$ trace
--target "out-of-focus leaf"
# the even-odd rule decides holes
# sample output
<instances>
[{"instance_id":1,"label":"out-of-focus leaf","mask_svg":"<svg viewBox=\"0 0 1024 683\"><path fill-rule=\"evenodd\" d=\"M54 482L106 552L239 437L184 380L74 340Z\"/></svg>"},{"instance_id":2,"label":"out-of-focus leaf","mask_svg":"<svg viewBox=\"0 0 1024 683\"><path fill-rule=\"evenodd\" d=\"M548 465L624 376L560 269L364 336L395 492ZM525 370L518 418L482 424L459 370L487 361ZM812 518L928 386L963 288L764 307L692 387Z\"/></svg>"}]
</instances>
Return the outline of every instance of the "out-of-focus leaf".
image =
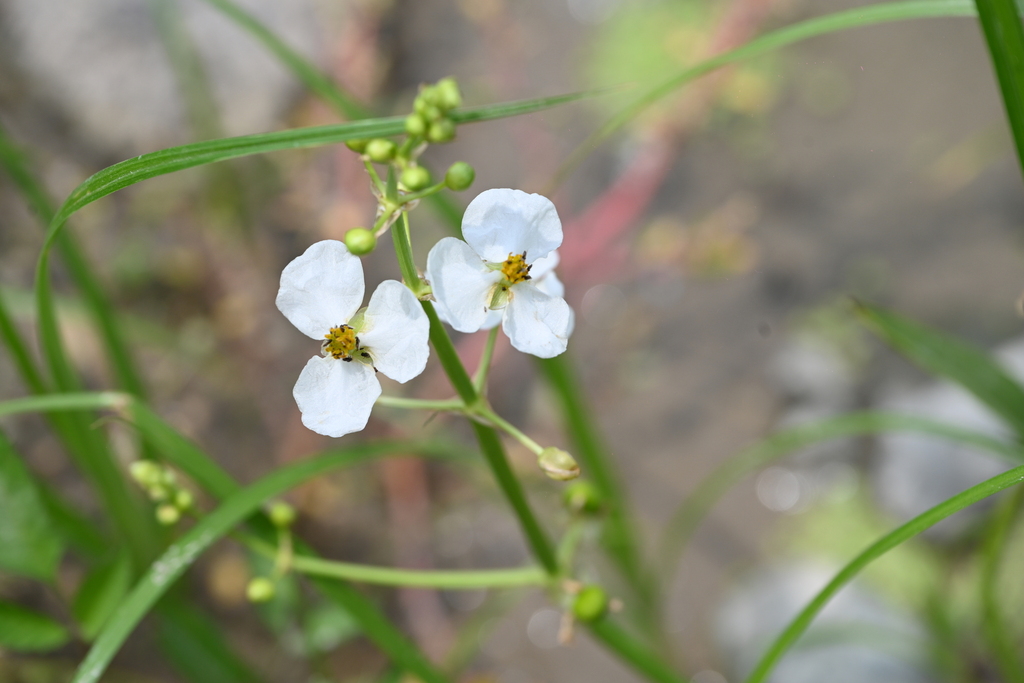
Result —
<instances>
[{"instance_id":1,"label":"out-of-focus leaf","mask_svg":"<svg viewBox=\"0 0 1024 683\"><path fill-rule=\"evenodd\" d=\"M1019 162L1024 169L1024 30L1020 18L1020 9L1013 0L975 0L981 24L997 76L1011 130L1015 141Z\"/></svg>"},{"instance_id":2,"label":"out-of-focus leaf","mask_svg":"<svg viewBox=\"0 0 1024 683\"><path fill-rule=\"evenodd\" d=\"M303 626L308 646L312 651L324 653L331 651L340 645L361 633L358 623L349 613L334 603L323 603L312 608L305 616Z\"/></svg>"},{"instance_id":3,"label":"out-of-focus leaf","mask_svg":"<svg viewBox=\"0 0 1024 683\"><path fill-rule=\"evenodd\" d=\"M886 310L860 303L857 307L858 313L867 326L891 346L930 373L944 377L962 386L1006 421L1020 439L1024 439L1024 389L1016 382L986 353L961 341Z\"/></svg>"},{"instance_id":4,"label":"out-of-focus leaf","mask_svg":"<svg viewBox=\"0 0 1024 683\"><path fill-rule=\"evenodd\" d=\"M0 569L12 573L48 581L52 579L63 549L59 535L53 529L46 509L31 476L6 438L0 435Z\"/></svg>"},{"instance_id":5,"label":"out-of-focus leaf","mask_svg":"<svg viewBox=\"0 0 1024 683\"><path fill-rule=\"evenodd\" d=\"M14 604L0 601L0 646L23 652L42 652L55 649L65 644L69 639L69 633L61 624L42 614Z\"/></svg>"},{"instance_id":6,"label":"out-of-focus leaf","mask_svg":"<svg viewBox=\"0 0 1024 683\"><path fill-rule=\"evenodd\" d=\"M106 621L119 605L131 587L131 561L127 552L121 552L113 561L96 568L87 575L74 598L72 605L72 613L80 625L82 635L89 641L93 640Z\"/></svg>"},{"instance_id":7,"label":"out-of-focus leaf","mask_svg":"<svg viewBox=\"0 0 1024 683\"><path fill-rule=\"evenodd\" d=\"M258 683L261 679L232 651L214 622L196 608L172 597L161 602L156 610L159 616L157 635L160 646L170 662L184 678L193 683Z\"/></svg>"}]
</instances>

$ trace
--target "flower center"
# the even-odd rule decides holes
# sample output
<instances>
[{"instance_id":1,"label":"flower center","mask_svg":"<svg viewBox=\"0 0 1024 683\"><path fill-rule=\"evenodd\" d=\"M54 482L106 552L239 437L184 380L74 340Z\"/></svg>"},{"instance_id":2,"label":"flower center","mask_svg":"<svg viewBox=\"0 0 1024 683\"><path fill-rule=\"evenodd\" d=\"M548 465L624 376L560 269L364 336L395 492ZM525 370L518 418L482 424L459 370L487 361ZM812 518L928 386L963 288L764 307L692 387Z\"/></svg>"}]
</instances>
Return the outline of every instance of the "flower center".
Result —
<instances>
[{"instance_id":1,"label":"flower center","mask_svg":"<svg viewBox=\"0 0 1024 683\"><path fill-rule=\"evenodd\" d=\"M526 251L521 254L514 254L510 253L508 258L501 266L501 271L508 285L513 285L517 283L531 279L529 273L532 266L526 263Z\"/></svg>"},{"instance_id":2,"label":"flower center","mask_svg":"<svg viewBox=\"0 0 1024 683\"><path fill-rule=\"evenodd\" d=\"M353 328L345 324L332 328L326 336L322 346L323 354L331 356L336 359L351 361L359 349L359 341Z\"/></svg>"}]
</instances>

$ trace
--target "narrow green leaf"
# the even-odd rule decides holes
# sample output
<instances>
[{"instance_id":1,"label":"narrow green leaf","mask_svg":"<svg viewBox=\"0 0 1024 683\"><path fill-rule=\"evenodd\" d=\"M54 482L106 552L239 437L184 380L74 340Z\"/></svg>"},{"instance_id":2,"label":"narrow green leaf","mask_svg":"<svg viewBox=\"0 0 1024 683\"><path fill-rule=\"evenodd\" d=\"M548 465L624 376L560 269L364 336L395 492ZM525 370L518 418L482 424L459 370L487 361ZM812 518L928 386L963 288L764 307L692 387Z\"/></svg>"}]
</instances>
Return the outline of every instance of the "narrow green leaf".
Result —
<instances>
[{"instance_id":1,"label":"narrow green leaf","mask_svg":"<svg viewBox=\"0 0 1024 683\"><path fill-rule=\"evenodd\" d=\"M44 380L28 350L27 346L18 331L1 295L0 298L0 338L10 354L15 366L29 390L35 393L43 393L46 389Z\"/></svg>"},{"instance_id":2,"label":"narrow green leaf","mask_svg":"<svg viewBox=\"0 0 1024 683\"><path fill-rule=\"evenodd\" d=\"M934 330L889 311L864 304L857 304L857 312L866 325L889 345L930 373L944 377L960 385L1006 421L1020 439L1024 439L1024 389L1015 381L986 353L957 339Z\"/></svg>"},{"instance_id":3,"label":"narrow green leaf","mask_svg":"<svg viewBox=\"0 0 1024 683\"><path fill-rule=\"evenodd\" d=\"M55 532L46 509L31 475L22 463L11 444L0 433L0 509L2 517L0 524L0 570L46 581L53 579L63 548L60 538Z\"/></svg>"},{"instance_id":4,"label":"narrow green leaf","mask_svg":"<svg viewBox=\"0 0 1024 683\"><path fill-rule=\"evenodd\" d=\"M72 683L92 683L98 680L113 657L138 623L182 573L212 544L259 509L264 502L312 478L338 468L395 453L394 443L353 446L344 450L303 461L284 467L230 496L215 510L202 519L176 542L151 566L103 629L76 673ZM430 683L442 683L444 678L429 668L425 671L409 668ZM347 603L345 608L358 617Z\"/></svg>"},{"instance_id":5,"label":"narrow green leaf","mask_svg":"<svg viewBox=\"0 0 1024 683\"><path fill-rule=\"evenodd\" d=\"M983 434L918 417L888 413L862 412L843 415L780 431L745 449L721 465L697 485L673 515L664 530L661 543L661 563L663 575L672 576L679 558L700 522L723 494L745 476L782 457L818 442L846 437L898 431L923 433L956 441L1017 461L1024 461L1024 451L1020 447L1002 442Z\"/></svg>"},{"instance_id":6,"label":"narrow green leaf","mask_svg":"<svg viewBox=\"0 0 1024 683\"><path fill-rule=\"evenodd\" d=\"M746 683L760 683L766 680L777 662L796 642L835 594L858 575L865 567L894 548L953 514L985 498L1024 481L1024 466L1013 469L968 489L921 514L887 534L866 549L844 567L808 604L789 624L767 650L746 680Z\"/></svg>"},{"instance_id":7,"label":"narrow green leaf","mask_svg":"<svg viewBox=\"0 0 1024 683\"><path fill-rule=\"evenodd\" d=\"M993 63L1016 147L1019 162L1024 170L1024 32L1015 0L975 0L980 21Z\"/></svg>"},{"instance_id":8,"label":"narrow green leaf","mask_svg":"<svg viewBox=\"0 0 1024 683\"><path fill-rule=\"evenodd\" d=\"M261 43L311 91L330 105L340 114L350 119L362 119L370 116L370 112L336 83L286 44L264 25L236 4L227 0L205 0L210 4L236 23L240 27Z\"/></svg>"},{"instance_id":9,"label":"narrow green leaf","mask_svg":"<svg viewBox=\"0 0 1024 683\"><path fill-rule=\"evenodd\" d=\"M11 603L0 601L0 646L23 652L44 652L58 648L65 644L70 638L68 631L60 624L49 617L29 609Z\"/></svg>"},{"instance_id":10,"label":"narrow green leaf","mask_svg":"<svg viewBox=\"0 0 1024 683\"><path fill-rule=\"evenodd\" d=\"M121 551L115 559L97 567L87 575L75 596L72 603L72 613L79 624L82 635L87 641L92 641L131 588L132 570L131 557L126 553Z\"/></svg>"},{"instance_id":11,"label":"narrow green leaf","mask_svg":"<svg viewBox=\"0 0 1024 683\"><path fill-rule=\"evenodd\" d=\"M188 603L170 596L157 606L157 639L160 647L172 665L184 678L192 683L259 683L262 679L233 652L213 619Z\"/></svg>"},{"instance_id":12,"label":"narrow green leaf","mask_svg":"<svg viewBox=\"0 0 1024 683\"><path fill-rule=\"evenodd\" d=\"M43 482L38 482L40 495L54 529L70 546L89 559L99 559L109 551L110 545L109 539L101 533L93 522L76 510Z\"/></svg>"},{"instance_id":13,"label":"narrow green leaf","mask_svg":"<svg viewBox=\"0 0 1024 683\"><path fill-rule=\"evenodd\" d=\"M1024 662L1021 658L1020 648L1015 642L1002 608L997 582L1003 552L1011 526L1024 504L1024 487L1016 490L1012 496L1001 502L993 514L993 521L988 525L982 553L981 584L980 594L983 616L982 629L995 656L995 660L1005 680L1011 683L1024 683Z\"/></svg>"},{"instance_id":14,"label":"narrow green leaf","mask_svg":"<svg viewBox=\"0 0 1024 683\"><path fill-rule=\"evenodd\" d=\"M644 644L638 641L616 624L608 615L587 625L591 634L607 648L650 680L659 683L686 683L686 679L663 663L659 657Z\"/></svg>"}]
</instances>

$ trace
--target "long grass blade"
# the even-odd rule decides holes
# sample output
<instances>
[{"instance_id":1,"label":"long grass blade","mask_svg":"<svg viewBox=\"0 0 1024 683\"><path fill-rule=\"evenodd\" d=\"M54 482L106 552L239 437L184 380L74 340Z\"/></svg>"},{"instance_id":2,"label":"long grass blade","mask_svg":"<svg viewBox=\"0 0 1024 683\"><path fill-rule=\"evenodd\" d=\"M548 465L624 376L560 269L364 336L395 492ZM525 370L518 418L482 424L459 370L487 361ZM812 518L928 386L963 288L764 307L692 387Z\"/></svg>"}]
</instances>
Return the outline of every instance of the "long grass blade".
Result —
<instances>
[{"instance_id":1,"label":"long grass blade","mask_svg":"<svg viewBox=\"0 0 1024 683\"><path fill-rule=\"evenodd\" d=\"M1009 631L999 598L997 583L1002 555L1010 529L1024 502L1024 488L1020 488L994 511L994 521L988 527L982 554L981 599L983 616L983 630L989 642L997 664L1005 680L1011 683L1024 683L1024 663L1021 659L1021 651Z\"/></svg>"},{"instance_id":2,"label":"long grass blade","mask_svg":"<svg viewBox=\"0 0 1024 683\"><path fill-rule=\"evenodd\" d=\"M995 70L1010 126L1016 145L1018 161L1024 171L1024 31L1019 14L1019 9L1014 0L975 0L983 32Z\"/></svg>"},{"instance_id":3,"label":"long grass blade","mask_svg":"<svg viewBox=\"0 0 1024 683\"><path fill-rule=\"evenodd\" d=\"M761 683L765 681L777 662L795 643L807 629L817 615L838 591L855 578L865 567L891 550L953 514L983 499L1024 481L1024 466L1015 468L964 491L925 512L887 534L866 549L844 567L808 604L789 624L767 650L746 680L746 683Z\"/></svg>"}]
</instances>

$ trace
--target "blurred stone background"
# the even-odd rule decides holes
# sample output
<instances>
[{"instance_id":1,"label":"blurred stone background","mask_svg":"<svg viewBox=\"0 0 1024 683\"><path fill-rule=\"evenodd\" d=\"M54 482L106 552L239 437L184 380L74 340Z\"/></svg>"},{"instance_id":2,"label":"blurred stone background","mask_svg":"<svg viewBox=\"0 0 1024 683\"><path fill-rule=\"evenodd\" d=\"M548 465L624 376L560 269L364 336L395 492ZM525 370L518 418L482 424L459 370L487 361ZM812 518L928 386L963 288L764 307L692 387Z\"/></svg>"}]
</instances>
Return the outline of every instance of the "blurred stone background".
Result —
<instances>
[{"instance_id":1,"label":"blurred stone background","mask_svg":"<svg viewBox=\"0 0 1024 683\"><path fill-rule=\"evenodd\" d=\"M979 412L870 339L849 316L850 296L883 304L990 349L1018 334L1024 193L981 35L974 19L937 19L866 28L814 39L706 80L658 105L587 159L553 195L567 230L561 275L579 319L570 349L645 528L648 548L682 497L718 463L778 427L868 406L931 407L945 419ZM356 156L341 146L242 160L147 181L88 207L71 222L123 313L159 411L245 481L331 444L301 427L289 390L313 349L272 305L280 268L309 244L371 220L374 206ZM455 74L472 105L630 82L638 89L522 118L463 127L454 144L431 149L425 159L437 170L462 159L477 166L477 183L459 202L490 186L544 191L565 156L646 83L767 29L858 3L767 0L660 2L652 0L237 1L380 114L404 113L419 83ZM193 140L337 121L246 33L201 0L0 0L0 124L26 150L56 201L96 170L130 156ZM666 605L674 648L700 683L732 680L751 654L730 619L747 624L755 641L782 623L735 601L756 591L803 595L822 565L792 565L787 584L771 584L780 562L843 562L872 538L855 534L829 545L829 520L855 511L882 530L915 511L913 493L892 484L924 476L890 451L909 446L863 439L827 445L766 471L727 494L682 561ZM413 566L508 566L527 559L518 530L483 470L399 461L307 484L291 498L304 514L299 530L332 558ZM580 636L568 647L555 646L558 615L538 592L519 597L375 590L401 623L436 657L452 646L458 624L481 643L465 681L632 681L634 676ZM316 674L294 664L298 651L266 646L276 635L244 602L245 563L239 549L226 542L201 563L191 582L239 648L274 681L373 674L382 659L358 639L342 642ZM42 230L7 178L0 176L0 285L26 330L32 330L31 281ZM544 443L565 444L551 396L523 359L503 348L491 382L494 405ZM96 504L39 419L3 423L34 468L89 510ZM107 368L73 296L63 302L67 334L92 387L108 386ZM461 423L377 410L366 435L465 432ZM866 621L917 629L885 575L867 593ZM539 505L557 526L557 485L538 477L527 454L509 446ZM419 260L445 229L426 207L413 214ZM958 491L1006 465L984 462L957 477L933 466L928 474ZM878 665L890 680L927 680L928 672L913 656ZM174 680L135 646L122 667L157 680ZM397 273L388 245L367 259L368 285ZM413 383L414 395L442 397L450 391L437 371ZM7 359L0 356L0 398L24 394ZM325 616L328 646L349 637ZM22 681L18 662L7 662L0 675ZM69 565L62 581L73 587L81 575ZM785 680L802 680L796 663ZM25 586L0 584L16 596ZM463 339L468 355L480 342Z\"/></svg>"}]
</instances>

